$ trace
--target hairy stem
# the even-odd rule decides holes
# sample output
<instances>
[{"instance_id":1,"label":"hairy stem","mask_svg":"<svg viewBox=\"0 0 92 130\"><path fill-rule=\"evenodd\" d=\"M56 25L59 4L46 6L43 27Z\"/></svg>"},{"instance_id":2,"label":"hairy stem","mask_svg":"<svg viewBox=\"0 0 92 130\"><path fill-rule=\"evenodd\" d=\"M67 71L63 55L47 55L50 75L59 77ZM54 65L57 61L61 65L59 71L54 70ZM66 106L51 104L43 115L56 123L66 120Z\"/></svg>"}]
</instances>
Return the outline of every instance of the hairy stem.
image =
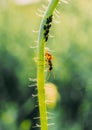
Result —
<instances>
[{"instance_id":1,"label":"hairy stem","mask_svg":"<svg viewBox=\"0 0 92 130\"><path fill-rule=\"evenodd\" d=\"M48 130L47 116L46 112L46 108L45 95L44 82L45 78L44 74L44 70L45 66L44 68L45 63L44 56L44 51L46 40L44 36L44 25L46 25L46 21L48 17L49 18L52 14L53 16L53 11L55 10L57 3L58 5L59 0L51 0L51 1L48 6L43 18L40 26L40 29L38 37L38 45L37 54L38 58L37 71L37 82L38 92L38 96L39 108L40 116L41 130Z\"/></svg>"}]
</instances>

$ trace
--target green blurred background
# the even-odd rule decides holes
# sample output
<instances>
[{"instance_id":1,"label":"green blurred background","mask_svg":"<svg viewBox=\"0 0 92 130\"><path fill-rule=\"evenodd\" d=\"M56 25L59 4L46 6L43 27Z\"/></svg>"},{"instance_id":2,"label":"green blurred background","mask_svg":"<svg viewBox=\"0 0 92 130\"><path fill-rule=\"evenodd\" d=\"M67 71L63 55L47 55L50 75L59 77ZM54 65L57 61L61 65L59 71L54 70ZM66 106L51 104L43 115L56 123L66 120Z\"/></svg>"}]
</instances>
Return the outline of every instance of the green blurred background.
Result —
<instances>
[{"instance_id":1,"label":"green blurred background","mask_svg":"<svg viewBox=\"0 0 92 130\"><path fill-rule=\"evenodd\" d=\"M69 4L65 4L63 3L57 7L58 11L60 12L59 17L54 16L56 20L61 22L58 24L52 23L51 33L54 37L49 39L48 43L45 45L52 50L52 55L54 56L53 65L53 71L50 75L48 82L51 82L55 84L59 93L59 99L57 102L57 106L50 111L54 113L54 118L49 122L54 122L55 124L54 126L50 126L49 129L58 130L92 130L92 42L91 44L92 38L92 0L74 0L69 2ZM36 48L34 49L30 48L30 46L34 46L36 45L35 41L37 40L37 33L33 33L32 30L38 30L41 22L41 18L36 15L37 9L42 9L42 4L47 5L47 1L40 1L36 3L31 4L21 5L16 4L13 0L0 0L0 130L28 130L39 129L37 128L33 128L37 120L33 120L33 117L38 115L38 109L34 107L37 101L32 98L32 93L34 93L34 88L29 88L28 85L34 82L29 82L29 78L36 78L36 65L33 59L36 55ZM53 72L55 77L54 79Z\"/></svg>"}]
</instances>

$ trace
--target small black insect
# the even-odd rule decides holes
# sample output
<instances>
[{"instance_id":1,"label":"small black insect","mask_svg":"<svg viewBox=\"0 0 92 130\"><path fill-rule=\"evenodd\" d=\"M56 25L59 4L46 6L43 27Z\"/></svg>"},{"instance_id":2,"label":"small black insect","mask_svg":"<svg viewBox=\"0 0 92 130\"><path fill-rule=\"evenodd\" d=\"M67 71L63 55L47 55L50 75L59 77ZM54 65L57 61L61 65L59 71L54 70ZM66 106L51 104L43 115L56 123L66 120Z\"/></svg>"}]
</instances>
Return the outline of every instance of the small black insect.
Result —
<instances>
[{"instance_id":1,"label":"small black insect","mask_svg":"<svg viewBox=\"0 0 92 130\"><path fill-rule=\"evenodd\" d=\"M44 24L44 30L48 29L47 28L46 24L45 26Z\"/></svg>"},{"instance_id":2,"label":"small black insect","mask_svg":"<svg viewBox=\"0 0 92 130\"><path fill-rule=\"evenodd\" d=\"M48 36L48 32L45 32L44 35L45 37Z\"/></svg>"},{"instance_id":3,"label":"small black insect","mask_svg":"<svg viewBox=\"0 0 92 130\"><path fill-rule=\"evenodd\" d=\"M51 24L50 24L52 21L52 16L54 15L52 15L48 17L46 21L46 23L43 28L44 28L45 33L44 31L45 42L46 41L48 40L48 35L49 37L48 33L49 35L49 30L51 26Z\"/></svg>"},{"instance_id":4,"label":"small black insect","mask_svg":"<svg viewBox=\"0 0 92 130\"><path fill-rule=\"evenodd\" d=\"M46 34L50 33L49 32L49 30L46 30Z\"/></svg>"},{"instance_id":5,"label":"small black insect","mask_svg":"<svg viewBox=\"0 0 92 130\"><path fill-rule=\"evenodd\" d=\"M48 39L48 37L46 37L45 40L46 42Z\"/></svg>"},{"instance_id":6,"label":"small black insect","mask_svg":"<svg viewBox=\"0 0 92 130\"><path fill-rule=\"evenodd\" d=\"M52 16L54 15L52 15L48 17L46 23L46 24L50 24L48 23L52 22Z\"/></svg>"},{"instance_id":7,"label":"small black insect","mask_svg":"<svg viewBox=\"0 0 92 130\"><path fill-rule=\"evenodd\" d=\"M47 27L48 30L51 26L51 24L48 24Z\"/></svg>"}]
</instances>

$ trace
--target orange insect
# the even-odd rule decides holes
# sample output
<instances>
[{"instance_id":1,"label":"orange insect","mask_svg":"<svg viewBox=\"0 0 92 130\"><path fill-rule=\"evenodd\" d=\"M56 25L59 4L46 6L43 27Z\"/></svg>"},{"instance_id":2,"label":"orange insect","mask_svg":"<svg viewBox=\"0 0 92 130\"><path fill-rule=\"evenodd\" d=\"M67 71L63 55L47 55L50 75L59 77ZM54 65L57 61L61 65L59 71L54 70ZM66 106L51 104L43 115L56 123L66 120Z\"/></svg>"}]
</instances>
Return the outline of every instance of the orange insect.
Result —
<instances>
[{"instance_id":1,"label":"orange insect","mask_svg":"<svg viewBox=\"0 0 92 130\"><path fill-rule=\"evenodd\" d=\"M47 59L45 59L48 65L49 66L48 71L51 71L53 68L52 61L53 57L47 49L46 48L45 57Z\"/></svg>"}]
</instances>

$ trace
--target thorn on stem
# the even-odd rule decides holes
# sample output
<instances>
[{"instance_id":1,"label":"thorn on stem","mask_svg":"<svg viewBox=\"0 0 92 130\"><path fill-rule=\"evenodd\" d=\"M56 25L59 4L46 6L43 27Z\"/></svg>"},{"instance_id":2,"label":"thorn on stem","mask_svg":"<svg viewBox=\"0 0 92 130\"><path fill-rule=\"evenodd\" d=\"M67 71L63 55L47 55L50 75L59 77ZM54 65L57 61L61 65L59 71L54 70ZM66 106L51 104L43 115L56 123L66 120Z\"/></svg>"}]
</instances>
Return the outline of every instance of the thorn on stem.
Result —
<instances>
[{"instance_id":1,"label":"thorn on stem","mask_svg":"<svg viewBox=\"0 0 92 130\"><path fill-rule=\"evenodd\" d=\"M32 127L35 128L39 127L38 128L42 127L38 124L34 124L36 125Z\"/></svg>"}]
</instances>

